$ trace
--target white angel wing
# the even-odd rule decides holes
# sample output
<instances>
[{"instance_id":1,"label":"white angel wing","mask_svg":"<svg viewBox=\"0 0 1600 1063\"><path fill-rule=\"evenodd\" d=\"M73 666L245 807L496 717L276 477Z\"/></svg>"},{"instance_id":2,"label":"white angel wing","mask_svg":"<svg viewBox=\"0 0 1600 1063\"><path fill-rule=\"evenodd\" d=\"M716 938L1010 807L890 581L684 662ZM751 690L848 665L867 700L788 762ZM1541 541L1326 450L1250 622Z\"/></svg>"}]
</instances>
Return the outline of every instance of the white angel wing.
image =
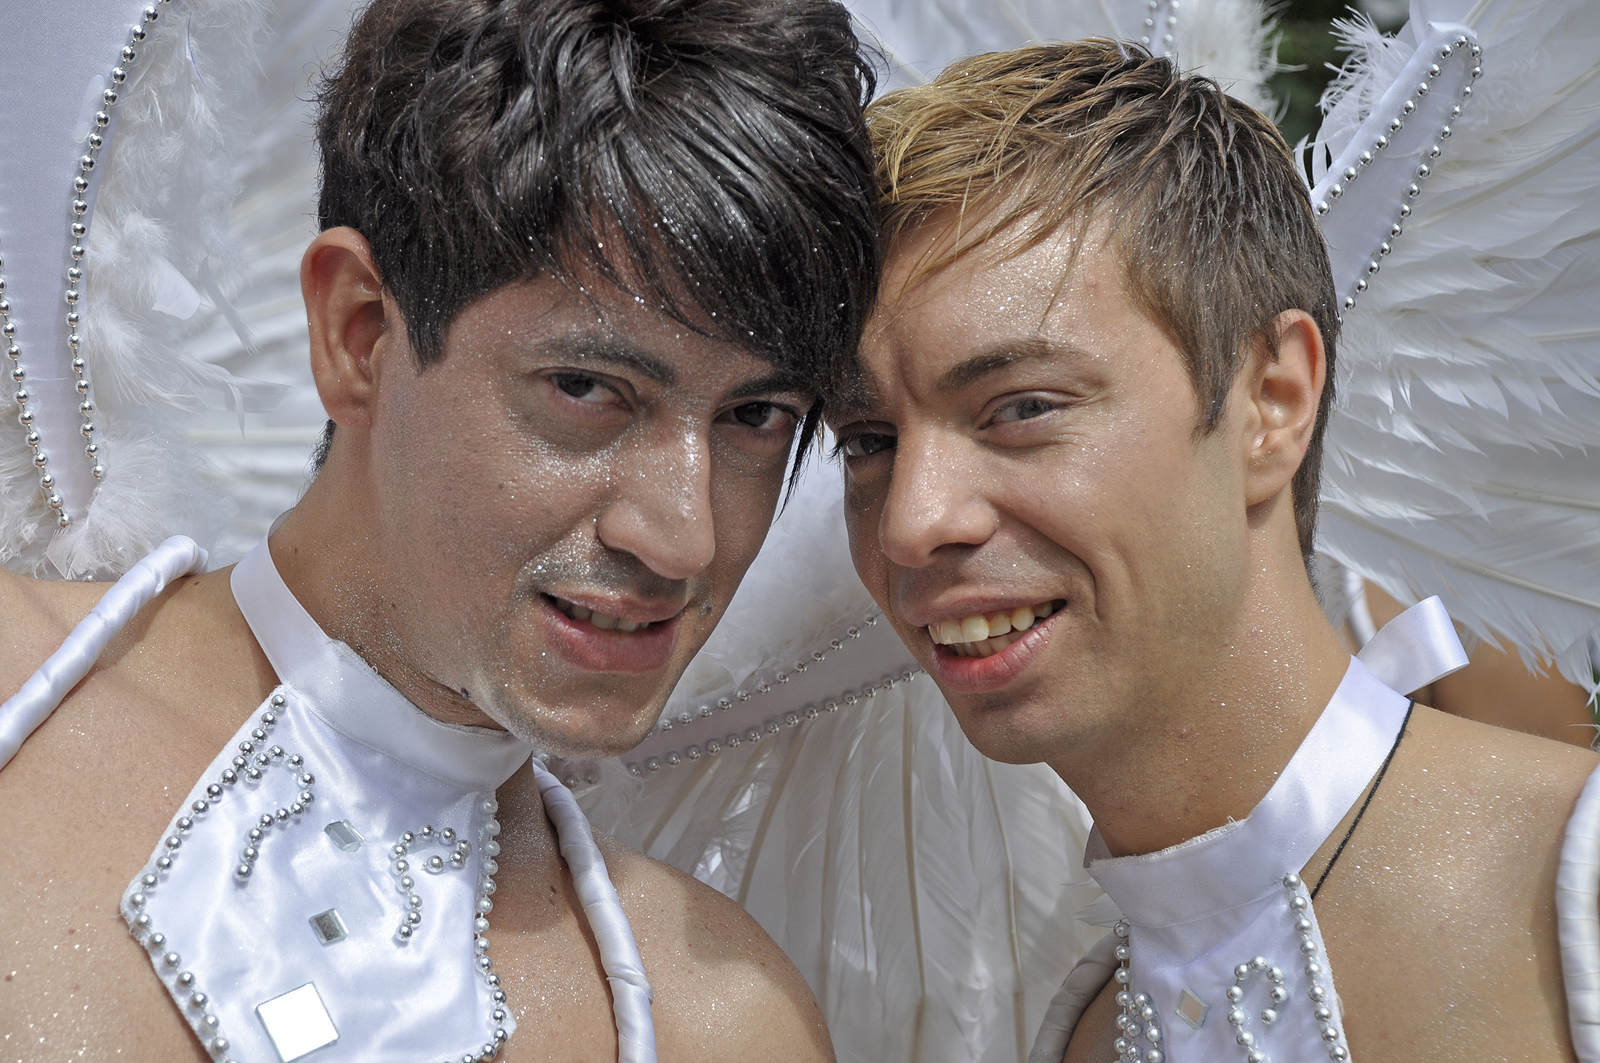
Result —
<instances>
[{"instance_id":1,"label":"white angel wing","mask_svg":"<svg viewBox=\"0 0 1600 1063\"><path fill-rule=\"evenodd\" d=\"M242 376L276 382L286 393L274 410L235 417L212 416L191 425L187 435L208 460L204 475L212 496L226 500L229 517L212 552L212 566L235 562L259 541L275 518L295 504L307 481L309 456L326 418L309 373L305 312L300 292L299 259L316 232L317 163L309 95L312 78L337 53L360 0L274 0L267 15L270 32L263 35L247 135L236 154L234 179L240 192L231 215L231 232L250 267L250 280L226 308L213 309L184 349L191 357Z\"/></svg>"},{"instance_id":2,"label":"white angel wing","mask_svg":"<svg viewBox=\"0 0 1600 1063\"><path fill-rule=\"evenodd\" d=\"M1188 0L1182 4L1164 0L847 0L861 36L879 51L888 67L884 90L924 83L955 59L983 52L1009 50L1029 44L1100 37L1138 41L1160 55L1176 55L1184 68L1215 78L1227 91L1251 105L1270 110L1272 101L1264 83L1275 67L1268 42L1269 24L1260 0Z\"/></svg>"},{"instance_id":3,"label":"white angel wing","mask_svg":"<svg viewBox=\"0 0 1600 1063\"><path fill-rule=\"evenodd\" d=\"M1437 592L1454 617L1482 639L1511 641L1531 666L1538 657L1554 661L1566 678L1595 689L1592 635L1600 626L1600 465L1589 451L1600 443L1600 190L1593 178L1600 151L1600 7L1580 0L1416 0L1406 29L1388 40L1360 21L1342 26L1355 54L1325 101L1327 117L1314 145L1318 201L1330 204L1326 222L1340 296L1348 301L1338 364L1339 398L1328 431L1319 548L1407 603ZM1377 158L1371 167L1360 166L1361 151Z\"/></svg>"},{"instance_id":4,"label":"white angel wing","mask_svg":"<svg viewBox=\"0 0 1600 1063\"><path fill-rule=\"evenodd\" d=\"M199 487L197 455L183 445L181 429L192 412L208 405L236 410L271 404L274 392L173 352L176 343L196 327L199 308L223 301L243 280L243 260L227 235L227 212L235 190L229 171L240 129L262 18L257 0L222 0L196 5L159 3L141 20L138 5L87 1L69 5L35 5L8 27L7 59L0 69L0 128L7 146L0 198L8 207L3 216L10 323L16 327L18 404L39 438L13 422L0 431L0 562L37 575L117 575L169 535L180 532L207 539L216 506ZM77 303L85 382L73 370L63 284L68 266L83 268ZM85 177L83 260L69 259L68 206L75 176ZM60 531L50 496L69 526ZM107 112L105 124L95 125L95 109Z\"/></svg>"}]
</instances>

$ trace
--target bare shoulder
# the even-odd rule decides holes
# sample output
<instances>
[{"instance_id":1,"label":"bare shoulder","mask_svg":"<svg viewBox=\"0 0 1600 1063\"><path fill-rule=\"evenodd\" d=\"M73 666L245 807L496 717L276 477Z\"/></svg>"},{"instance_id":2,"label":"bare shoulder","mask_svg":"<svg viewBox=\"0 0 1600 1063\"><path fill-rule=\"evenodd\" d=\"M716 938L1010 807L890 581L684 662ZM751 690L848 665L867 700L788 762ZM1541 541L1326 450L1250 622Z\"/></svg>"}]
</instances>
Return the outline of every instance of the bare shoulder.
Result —
<instances>
[{"instance_id":1,"label":"bare shoulder","mask_svg":"<svg viewBox=\"0 0 1600 1063\"><path fill-rule=\"evenodd\" d=\"M597 837L639 945L655 995L654 1011L663 1058L793 1061L834 1059L824 1021L808 986L792 963L748 913L716 890L607 836Z\"/></svg>"},{"instance_id":2,"label":"bare shoulder","mask_svg":"<svg viewBox=\"0 0 1600 1063\"><path fill-rule=\"evenodd\" d=\"M0 567L0 702L10 697L62 642L76 624L86 616L110 585L103 583L64 582L30 578Z\"/></svg>"},{"instance_id":3,"label":"bare shoulder","mask_svg":"<svg viewBox=\"0 0 1600 1063\"><path fill-rule=\"evenodd\" d=\"M1450 715L1418 706L1406 739L1416 742L1420 754L1414 766L1424 772L1447 774L1455 786L1470 794L1497 796L1501 801L1515 802L1531 815L1543 808L1564 824L1579 793L1600 762L1600 754L1578 746Z\"/></svg>"}]
</instances>

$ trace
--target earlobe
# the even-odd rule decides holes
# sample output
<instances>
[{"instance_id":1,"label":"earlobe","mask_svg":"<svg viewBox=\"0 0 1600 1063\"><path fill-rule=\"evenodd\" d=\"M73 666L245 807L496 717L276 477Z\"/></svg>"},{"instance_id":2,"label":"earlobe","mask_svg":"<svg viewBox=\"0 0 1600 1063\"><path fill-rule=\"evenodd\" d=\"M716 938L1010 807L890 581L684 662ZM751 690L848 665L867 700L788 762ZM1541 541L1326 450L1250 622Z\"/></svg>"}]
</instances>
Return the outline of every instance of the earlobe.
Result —
<instances>
[{"instance_id":1,"label":"earlobe","mask_svg":"<svg viewBox=\"0 0 1600 1063\"><path fill-rule=\"evenodd\" d=\"M1316 424L1326 373L1326 354L1321 332L1309 314L1299 310L1283 311L1273 322L1271 334L1276 342L1276 356L1262 342L1253 356L1251 397L1256 415L1256 427L1251 440L1247 503L1251 505L1267 500L1290 486L1309 446Z\"/></svg>"},{"instance_id":2,"label":"earlobe","mask_svg":"<svg viewBox=\"0 0 1600 1063\"><path fill-rule=\"evenodd\" d=\"M341 227L323 231L312 241L301 261L302 292L307 310L312 371L322 403L330 418L344 428L369 427L382 350L389 339L385 318L392 313L366 239L353 229Z\"/></svg>"}]
</instances>

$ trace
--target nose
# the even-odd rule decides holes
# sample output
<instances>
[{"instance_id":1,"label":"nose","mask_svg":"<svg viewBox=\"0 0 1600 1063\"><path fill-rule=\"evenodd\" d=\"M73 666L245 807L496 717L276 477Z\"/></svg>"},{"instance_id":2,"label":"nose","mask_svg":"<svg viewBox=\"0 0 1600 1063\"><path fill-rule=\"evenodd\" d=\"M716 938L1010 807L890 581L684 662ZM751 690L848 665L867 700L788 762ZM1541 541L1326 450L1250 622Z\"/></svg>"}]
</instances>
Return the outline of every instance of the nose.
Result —
<instances>
[{"instance_id":1,"label":"nose","mask_svg":"<svg viewBox=\"0 0 1600 1063\"><path fill-rule=\"evenodd\" d=\"M998 513L983 495L983 476L969 449L956 440L909 436L903 432L898 441L887 496L879 520L879 539L886 557L899 567L916 568L929 564L941 548L953 545L978 545L990 539L998 525Z\"/></svg>"},{"instance_id":2,"label":"nose","mask_svg":"<svg viewBox=\"0 0 1600 1063\"><path fill-rule=\"evenodd\" d=\"M670 580L686 580L698 575L710 565L716 550L707 437L697 428L685 427L637 441L626 459L614 467L615 491L597 519L597 537L606 548L634 555L656 574Z\"/></svg>"}]
</instances>

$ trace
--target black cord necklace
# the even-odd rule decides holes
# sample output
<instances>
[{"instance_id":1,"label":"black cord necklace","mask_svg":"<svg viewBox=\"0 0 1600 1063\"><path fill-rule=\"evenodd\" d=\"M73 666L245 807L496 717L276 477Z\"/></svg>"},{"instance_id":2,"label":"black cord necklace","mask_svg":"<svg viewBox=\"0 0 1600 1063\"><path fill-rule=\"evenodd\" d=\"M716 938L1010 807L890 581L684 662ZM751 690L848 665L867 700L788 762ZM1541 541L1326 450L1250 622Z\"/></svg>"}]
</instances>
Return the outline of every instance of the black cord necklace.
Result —
<instances>
[{"instance_id":1,"label":"black cord necklace","mask_svg":"<svg viewBox=\"0 0 1600 1063\"><path fill-rule=\"evenodd\" d=\"M1360 809L1310 893L1310 898L1314 900L1352 836L1381 784L1398 749L1415 706L1415 699L1409 702L1401 727L1387 756L1383 762L1377 775Z\"/></svg>"}]
</instances>

